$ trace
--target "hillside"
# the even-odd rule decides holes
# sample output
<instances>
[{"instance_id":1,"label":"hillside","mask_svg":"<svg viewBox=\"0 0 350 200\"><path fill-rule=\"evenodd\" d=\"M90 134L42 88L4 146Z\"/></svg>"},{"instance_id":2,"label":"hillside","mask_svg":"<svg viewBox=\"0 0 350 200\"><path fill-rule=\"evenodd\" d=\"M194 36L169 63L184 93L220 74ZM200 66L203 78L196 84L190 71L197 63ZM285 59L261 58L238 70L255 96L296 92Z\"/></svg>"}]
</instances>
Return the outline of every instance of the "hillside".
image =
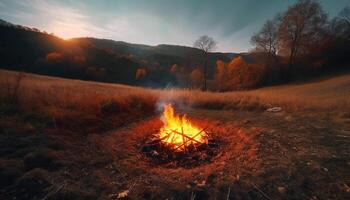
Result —
<instances>
[{"instance_id":1,"label":"hillside","mask_svg":"<svg viewBox=\"0 0 350 200\"><path fill-rule=\"evenodd\" d=\"M69 40L65 40L37 29L12 24L2 20L0 24L0 56L3 58L0 62L0 68L14 70L20 70L28 72L86 80L91 80L105 82L123 83L134 85L141 85L155 87L164 87L168 85L181 85L174 74L172 74L170 70L173 65L177 64L185 74L190 74L192 70L202 65L202 56L198 49L183 46L167 45L150 46L103 39L87 38L77 38ZM215 69L215 62L219 59L228 61L237 54L232 53L210 53L208 58L209 66L209 73L212 79ZM146 76L140 79L135 76L138 69L142 69L146 70Z\"/></svg>"},{"instance_id":2,"label":"hillside","mask_svg":"<svg viewBox=\"0 0 350 200\"><path fill-rule=\"evenodd\" d=\"M0 56L4 59L1 59L0 64L1 68L16 70L21 70L29 72L73 78L102 81L107 82L118 82L131 84L135 84L135 74L139 64L133 61L115 54L96 48L91 45L78 43L73 41L66 41L55 36L37 30L19 26L6 26L0 25Z\"/></svg>"},{"instance_id":3,"label":"hillside","mask_svg":"<svg viewBox=\"0 0 350 200\"><path fill-rule=\"evenodd\" d=\"M86 42L90 43L99 48L106 49L110 50L118 54L127 56L131 56L139 60L147 60L149 65L159 65L164 68L170 68L173 64L184 65L190 69L197 67L201 64L201 51L198 49L190 47L174 45L169 45L163 44L155 46L144 45L128 43L120 41L116 41L103 39L91 38L75 38L74 40ZM215 67L215 62L218 60L222 60L226 62L230 61L234 57L239 54L233 53L225 53L216 52L212 53L209 53L208 61L210 66L211 75L214 71Z\"/></svg>"}]
</instances>

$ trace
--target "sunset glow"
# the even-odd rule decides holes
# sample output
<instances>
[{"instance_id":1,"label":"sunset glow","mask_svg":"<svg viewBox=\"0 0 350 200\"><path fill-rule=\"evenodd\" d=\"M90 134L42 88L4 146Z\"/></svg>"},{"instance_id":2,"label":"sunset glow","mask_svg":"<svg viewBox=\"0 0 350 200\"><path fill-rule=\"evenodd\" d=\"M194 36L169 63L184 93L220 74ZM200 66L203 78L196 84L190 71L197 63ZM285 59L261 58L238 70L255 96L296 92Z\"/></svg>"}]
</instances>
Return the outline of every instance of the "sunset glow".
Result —
<instances>
[{"instance_id":1,"label":"sunset glow","mask_svg":"<svg viewBox=\"0 0 350 200\"><path fill-rule=\"evenodd\" d=\"M152 1L134 0L103 1L103 3L96 1L63 1L51 0L47 1L35 0L25 0L21 1L0 1L0 18L16 23L40 29L66 39L74 37L96 37L151 45L164 44L174 44L192 46L193 41L203 34L210 35L218 40L217 51L228 52L242 52L251 49L250 35L258 31L258 26L271 16L274 10L281 10L287 8L292 1L278 1L270 4L260 1L231 1L225 0L214 5L211 1L186 1L182 0L165 2L158 0ZM347 0L340 0L335 4L328 0L322 3L334 14L347 4Z\"/></svg>"}]
</instances>

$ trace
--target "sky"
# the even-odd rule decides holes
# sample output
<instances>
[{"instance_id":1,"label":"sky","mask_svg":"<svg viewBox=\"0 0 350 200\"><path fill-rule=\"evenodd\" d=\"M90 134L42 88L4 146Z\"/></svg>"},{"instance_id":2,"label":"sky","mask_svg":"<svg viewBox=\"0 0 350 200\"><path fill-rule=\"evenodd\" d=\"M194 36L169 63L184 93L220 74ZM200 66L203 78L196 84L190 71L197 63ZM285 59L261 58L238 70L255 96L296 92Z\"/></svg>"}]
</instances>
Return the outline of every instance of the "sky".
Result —
<instances>
[{"instance_id":1,"label":"sky","mask_svg":"<svg viewBox=\"0 0 350 200\"><path fill-rule=\"evenodd\" d=\"M37 28L65 39L76 37L95 37L135 43L152 45L163 44L171 44L193 46L194 41L202 35L212 36L217 42L216 51L227 52L244 52L251 49L250 38L254 33L259 31L265 21L274 17L279 12L283 12L297 0L0 0L0 19L13 23ZM336 15L343 7L350 6L350 0L318 0L331 18Z\"/></svg>"}]
</instances>

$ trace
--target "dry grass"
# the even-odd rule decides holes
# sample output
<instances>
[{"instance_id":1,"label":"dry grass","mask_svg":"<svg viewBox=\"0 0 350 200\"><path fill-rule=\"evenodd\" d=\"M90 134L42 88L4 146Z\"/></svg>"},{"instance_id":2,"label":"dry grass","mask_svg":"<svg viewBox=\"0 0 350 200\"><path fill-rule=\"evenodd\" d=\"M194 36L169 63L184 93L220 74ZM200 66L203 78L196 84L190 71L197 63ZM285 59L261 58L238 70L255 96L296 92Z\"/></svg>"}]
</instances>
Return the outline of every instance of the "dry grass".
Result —
<instances>
[{"instance_id":1,"label":"dry grass","mask_svg":"<svg viewBox=\"0 0 350 200\"><path fill-rule=\"evenodd\" d=\"M81 112L89 114L112 114L108 112L127 112L131 113L136 112L152 112L157 105L157 102L169 101L181 105L200 108L213 109L264 110L269 107L274 106L282 106L285 110L320 109L342 109L350 107L350 75L344 75L344 76L318 82L299 85L288 85L265 88L251 91L219 93L177 89L165 90L158 90L115 84L109 84L58 78L28 74L22 80L19 97L22 107L29 109L41 109L54 115L63 110ZM7 87L8 82L15 82L17 72L0 70L0 89L3 90ZM1 94L6 94L2 90Z\"/></svg>"},{"instance_id":2,"label":"dry grass","mask_svg":"<svg viewBox=\"0 0 350 200\"><path fill-rule=\"evenodd\" d=\"M116 128L125 125L129 122L144 118L153 114L158 110L162 102L172 102L180 107L186 107L221 110L238 110L263 111L270 107L279 106L286 111L311 110L319 110L338 111L344 116L349 115L350 101L350 75L348 75L319 82L300 85L289 85L266 88L250 91L219 93L194 90L175 89L159 90L115 84L111 84L65 79L29 74L25 74L20 83L20 87L17 87L18 72L0 70L0 86L1 98L5 99L12 98L5 95L10 94L9 89L16 88L16 97L19 107L26 111L40 113L49 118L52 126L77 131L88 133ZM82 131L81 127L85 127Z\"/></svg>"},{"instance_id":3,"label":"dry grass","mask_svg":"<svg viewBox=\"0 0 350 200\"><path fill-rule=\"evenodd\" d=\"M350 76L348 75L312 83L280 86L242 92L217 93L188 90L157 90L114 84L109 84L49 77L30 74L26 74L18 88L16 105L0 104L0 140L2 147L0 151L0 184L8 185L4 198L15 196L21 199L28 195L43 198L49 194L57 199L77 199L86 197L86 199L114 199L120 192L128 190L130 199L193 199L224 199L231 194L239 199L262 199L261 191L274 199L315 199L319 197L326 199L343 199L348 193L349 142L350 98ZM154 130L158 130L161 125L157 112L159 106L166 101L173 102L180 109L187 109L195 123L208 127L224 141L221 154L215 158L214 162L187 169L180 167L153 165L139 151L140 141L146 137ZM0 70L0 92L2 98L6 100L7 89L16 83L17 72ZM276 113L260 112L272 106L281 106L285 112ZM38 186L34 193L30 186L39 179L44 184ZM39 166L32 166L33 161Z\"/></svg>"}]
</instances>

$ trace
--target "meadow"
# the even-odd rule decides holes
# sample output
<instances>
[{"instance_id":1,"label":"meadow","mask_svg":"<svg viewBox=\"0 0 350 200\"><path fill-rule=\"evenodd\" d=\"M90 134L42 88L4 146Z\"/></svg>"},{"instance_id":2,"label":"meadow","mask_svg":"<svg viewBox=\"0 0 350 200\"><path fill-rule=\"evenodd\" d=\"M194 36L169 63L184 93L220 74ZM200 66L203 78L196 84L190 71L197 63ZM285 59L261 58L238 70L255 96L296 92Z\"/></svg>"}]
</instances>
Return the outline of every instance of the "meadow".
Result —
<instances>
[{"instance_id":1,"label":"meadow","mask_svg":"<svg viewBox=\"0 0 350 200\"><path fill-rule=\"evenodd\" d=\"M314 109L319 110L333 110L346 111L350 104L349 84L349 75L345 75L338 77L323 78L323 80L306 83L270 87L254 90L238 92L227 92L223 93L211 92L204 92L199 90L179 89L166 89L160 90L116 84L110 84L75 80L28 74L1 70L1 79L2 98L9 99L14 95L19 104L25 109L38 109L44 112L50 112L54 115L54 109L82 112L86 112L90 114L101 114L104 112L108 112L109 106L117 111L128 112L136 108L140 112L153 112L158 102L173 102L180 105L195 108L213 109L252 110L257 110L261 111L274 106L280 106L289 111ZM17 84L19 88L16 94L12 94ZM17 80L19 76L23 76L19 84Z\"/></svg>"},{"instance_id":2,"label":"meadow","mask_svg":"<svg viewBox=\"0 0 350 200\"><path fill-rule=\"evenodd\" d=\"M348 145L350 141L350 75L324 78L310 82L268 87L255 90L223 93L176 89L166 89L162 90L59 78L1 70L0 75L1 100L0 137L1 148L0 157L0 176L2 188L0 196L6 199L11 196L21 199L115 199L120 197L135 199L223 199L235 197L239 199L281 199L285 198L308 199L345 199L349 194L350 178L348 172L350 161ZM215 135L222 138L222 153L216 156L212 162L199 166L185 168L172 165L154 165L139 153L140 142L152 132L161 126L160 115L163 103L173 103L177 111L188 114L195 123L208 126ZM267 109L281 107L276 112Z\"/></svg>"}]
</instances>

